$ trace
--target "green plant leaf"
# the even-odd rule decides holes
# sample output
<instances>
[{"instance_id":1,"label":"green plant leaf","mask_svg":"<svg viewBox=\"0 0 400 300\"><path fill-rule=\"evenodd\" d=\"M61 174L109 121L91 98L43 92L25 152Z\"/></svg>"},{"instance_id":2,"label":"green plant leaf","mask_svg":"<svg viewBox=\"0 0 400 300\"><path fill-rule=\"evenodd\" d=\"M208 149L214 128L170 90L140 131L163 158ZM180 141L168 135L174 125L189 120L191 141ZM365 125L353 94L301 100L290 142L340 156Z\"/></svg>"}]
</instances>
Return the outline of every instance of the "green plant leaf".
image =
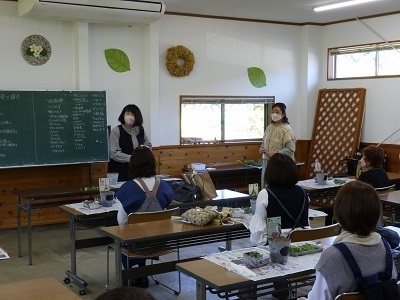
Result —
<instances>
[{"instance_id":1,"label":"green plant leaf","mask_svg":"<svg viewBox=\"0 0 400 300\"><path fill-rule=\"evenodd\" d=\"M257 67L249 67L247 70L249 79L252 85L257 88L261 88L267 85L266 82L266 77L264 71Z\"/></svg>"},{"instance_id":2,"label":"green plant leaf","mask_svg":"<svg viewBox=\"0 0 400 300\"><path fill-rule=\"evenodd\" d=\"M116 49L106 49L105 52L105 57L108 64L110 68L116 72L123 72L130 71L130 62L128 57L122 50Z\"/></svg>"}]
</instances>

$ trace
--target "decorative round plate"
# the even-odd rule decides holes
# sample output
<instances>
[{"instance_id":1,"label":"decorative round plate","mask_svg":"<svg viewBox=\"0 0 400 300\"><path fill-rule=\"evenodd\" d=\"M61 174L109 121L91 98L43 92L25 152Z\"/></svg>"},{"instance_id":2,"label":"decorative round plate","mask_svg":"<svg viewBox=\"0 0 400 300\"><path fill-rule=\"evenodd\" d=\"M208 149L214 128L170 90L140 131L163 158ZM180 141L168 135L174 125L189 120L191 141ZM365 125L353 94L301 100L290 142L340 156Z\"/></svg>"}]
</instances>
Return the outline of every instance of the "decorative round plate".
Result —
<instances>
[{"instance_id":1,"label":"decorative round plate","mask_svg":"<svg viewBox=\"0 0 400 300\"><path fill-rule=\"evenodd\" d=\"M45 64L50 58L51 54L51 46L47 39L42 36L38 35L31 35L24 39L21 46L22 55L27 62L32 65L37 66Z\"/></svg>"}]
</instances>

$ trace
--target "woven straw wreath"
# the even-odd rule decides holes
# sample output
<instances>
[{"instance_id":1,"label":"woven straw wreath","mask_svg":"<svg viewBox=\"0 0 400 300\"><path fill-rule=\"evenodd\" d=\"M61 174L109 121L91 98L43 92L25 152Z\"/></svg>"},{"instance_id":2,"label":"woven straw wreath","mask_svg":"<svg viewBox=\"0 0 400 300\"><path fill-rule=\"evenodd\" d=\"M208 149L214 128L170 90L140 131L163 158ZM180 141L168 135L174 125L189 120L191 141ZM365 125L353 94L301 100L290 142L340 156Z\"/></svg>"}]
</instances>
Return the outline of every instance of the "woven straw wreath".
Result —
<instances>
[{"instance_id":1,"label":"woven straw wreath","mask_svg":"<svg viewBox=\"0 0 400 300\"><path fill-rule=\"evenodd\" d=\"M179 46L169 48L167 52L166 61L166 66L168 70L171 75L177 77L181 77L189 75L193 68L195 61L194 54L188 49L181 45L177 45ZM178 63L178 59L182 59L184 62L183 66Z\"/></svg>"}]
</instances>

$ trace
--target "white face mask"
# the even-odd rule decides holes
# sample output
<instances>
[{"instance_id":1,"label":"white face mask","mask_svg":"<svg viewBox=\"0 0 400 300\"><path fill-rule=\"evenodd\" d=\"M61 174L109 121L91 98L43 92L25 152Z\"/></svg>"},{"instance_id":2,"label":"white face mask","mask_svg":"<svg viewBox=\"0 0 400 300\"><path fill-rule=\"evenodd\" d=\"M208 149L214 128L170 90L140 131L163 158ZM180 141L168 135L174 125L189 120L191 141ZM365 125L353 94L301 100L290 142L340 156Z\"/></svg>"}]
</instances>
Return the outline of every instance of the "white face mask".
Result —
<instances>
[{"instance_id":1,"label":"white face mask","mask_svg":"<svg viewBox=\"0 0 400 300\"><path fill-rule=\"evenodd\" d=\"M133 126L135 121L135 120L134 116L129 115L125 115L124 118L125 124L129 126Z\"/></svg>"},{"instance_id":2,"label":"white face mask","mask_svg":"<svg viewBox=\"0 0 400 300\"><path fill-rule=\"evenodd\" d=\"M272 112L271 117L274 122L276 122L282 119L282 115L274 113L273 114Z\"/></svg>"},{"instance_id":3,"label":"white face mask","mask_svg":"<svg viewBox=\"0 0 400 300\"><path fill-rule=\"evenodd\" d=\"M362 158L361 157L360 163L362 168L365 168L366 167L366 163L364 159Z\"/></svg>"}]
</instances>

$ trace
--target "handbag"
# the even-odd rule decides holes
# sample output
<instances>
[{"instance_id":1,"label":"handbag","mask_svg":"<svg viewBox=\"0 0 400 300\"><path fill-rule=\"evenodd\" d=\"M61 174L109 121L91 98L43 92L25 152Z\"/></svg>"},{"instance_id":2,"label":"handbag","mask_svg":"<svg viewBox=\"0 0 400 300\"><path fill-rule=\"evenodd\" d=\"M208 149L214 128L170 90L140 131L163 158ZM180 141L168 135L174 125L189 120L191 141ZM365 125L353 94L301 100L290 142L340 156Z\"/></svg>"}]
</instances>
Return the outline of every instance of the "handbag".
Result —
<instances>
[{"instance_id":1,"label":"handbag","mask_svg":"<svg viewBox=\"0 0 400 300\"><path fill-rule=\"evenodd\" d=\"M195 225L200 226L204 226L209 223L220 214L216 211L212 210L207 210L203 208L199 208L197 207L188 210L184 213L183 213L181 217L185 220Z\"/></svg>"},{"instance_id":2,"label":"handbag","mask_svg":"<svg viewBox=\"0 0 400 300\"><path fill-rule=\"evenodd\" d=\"M382 238L388 243L391 248L392 249L396 249L400 244L400 239L399 234L395 231L381 226L377 226L376 228L376 232L381 235Z\"/></svg>"},{"instance_id":3,"label":"handbag","mask_svg":"<svg viewBox=\"0 0 400 300\"><path fill-rule=\"evenodd\" d=\"M350 156L346 156L345 158L339 161L338 165L348 164L347 165L347 174L351 176L356 176L356 178L358 178L362 171L360 161L362 157L362 153L360 149L357 149L354 155Z\"/></svg>"},{"instance_id":4,"label":"handbag","mask_svg":"<svg viewBox=\"0 0 400 300\"><path fill-rule=\"evenodd\" d=\"M199 189L199 193L202 200L212 200L212 199L217 197L218 196L213 182L208 172L197 172L194 170L190 171L192 172L183 173L182 175L185 181L190 184L196 185Z\"/></svg>"},{"instance_id":5,"label":"handbag","mask_svg":"<svg viewBox=\"0 0 400 300\"><path fill-rule=\"evenodd\" d=\"M174 200L177 201L185 203L189 202L193 202L196 201L196 197L198 192L198 188L196 185L190 184L184 181L166 181L171 187L173 191L174 195Z\"/></svg>"}]
</instances>

